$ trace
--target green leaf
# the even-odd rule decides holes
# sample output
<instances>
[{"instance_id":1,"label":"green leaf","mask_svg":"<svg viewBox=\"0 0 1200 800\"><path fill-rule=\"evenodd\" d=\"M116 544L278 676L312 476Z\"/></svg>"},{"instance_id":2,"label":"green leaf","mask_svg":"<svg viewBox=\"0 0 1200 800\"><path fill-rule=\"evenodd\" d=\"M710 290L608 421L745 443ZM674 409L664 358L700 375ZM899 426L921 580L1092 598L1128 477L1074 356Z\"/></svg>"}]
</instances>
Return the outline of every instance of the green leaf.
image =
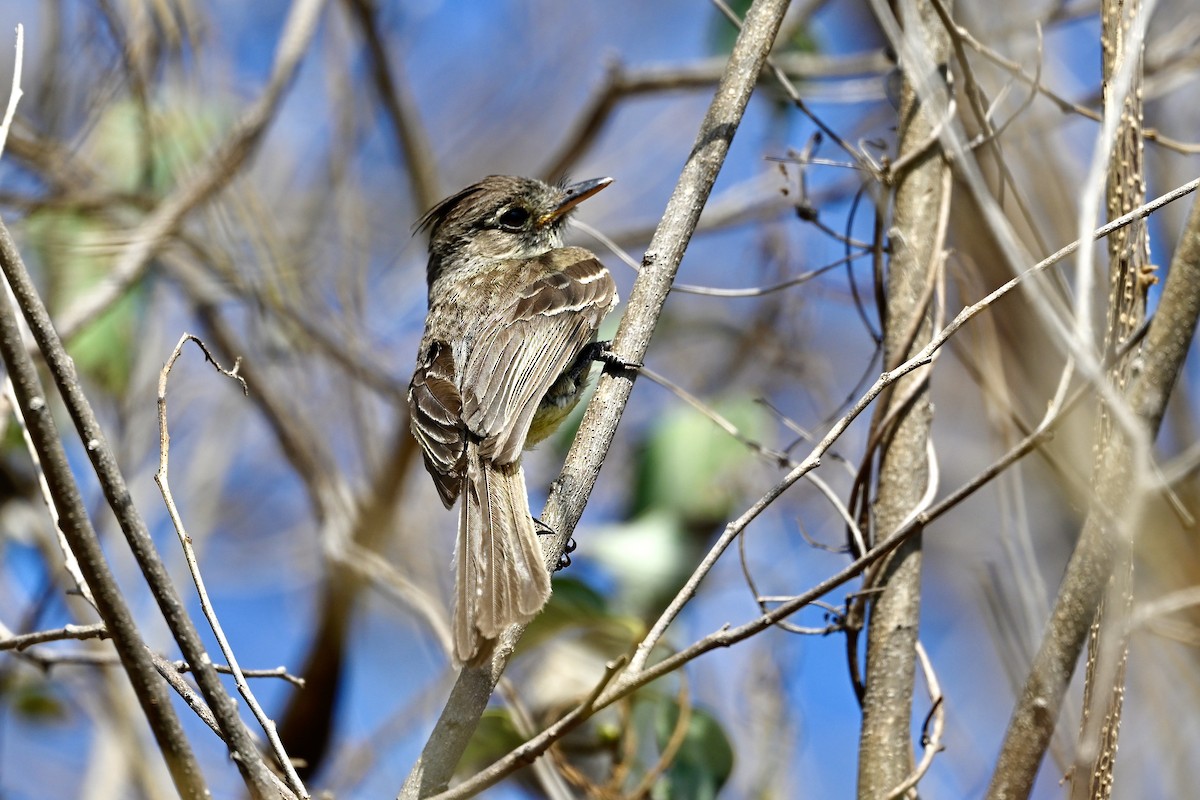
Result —
<instances>
[{"instance_id":1,"label":"green leaf","mask_svg":"<svg viewBox=\"0 0 1200 800\"><path fill-rule=\"evenodd\" d=\"M651 795L656 800L667 800L671 798L688 798L692 800L713 800L732 773L734 765L734 752L727 736L716 718L701 708L692 707L683 740L673 761L653 789ZM667 748L675 731L680 715L678 703L674 699L663 697L658 700L655 727L655 734L660 752Z\"/></svg>"},{"instance_id":2,"label":"green leaf","mask_svg":"<svg viewBox=\"0 0 1200 800\"><path fill-rule=\"evenodd\" d=\"M122 239L123 234L101 219L69 211L48 210L29 216L25 226L26 237L41 266L47 282L47 302L52 314L59 313L93 290L108 274L111 243ZM138 340L145 293L142 287L134 287L103 314L68 342L68 348L80 372L109 392L118 393L127 385Z\"/></svg>"},{"instance_id":3,"label":"green leaf","mask_svg":"<svg viewBox=\"0 0 1200 800\"><path fill-rule=\"evenodd\" d=\"M675 593L695 562L696 540L681 525L677 515L667 510L655 510L641 515L629 522L606 528L588 544L588 554L602 564L618 583L621 608L635 614L649 614Z\"/></svg>"},{"instance_id":4,"label":"green leaf","mask_svg":"<svg viewBox=\"0 0 1200 800\"><path fill-rule=\"evenodd\" d=\"M736 496L733 490L744 468L754 457L748 448L706 417L690 409L678 409L664 417L648 438L636 472L634 516L656 510L670 511L689 525L725 520ZM759 441L767 425L763 409L751 399L743 397L717 403L716 409L748 437Z\"/></svg>"},{"instance_id":5,"label":"green leaf","mask_svg":"<svg viewBox=\"0 0 1200 800\"><path fill-rule=\"evenodd\" d=\"M519 734L508 710L499 708L489 708L484 713L456 769L459 774L473 774L489 765L521 744L525 740Z\"/></svg>"},{"instance_id":6,"label":"green leaf","mask_svg":"<svg viewBox=\"0 0 1200 800\"><path fill-rule=\"evenodd\" d=\"M552 595L546 607L529 625L517 648L519 652L533 649L571 629L586 630L588 642L597 645L610 642L614 645L611 649L619 652L627 648L636 636L644 632L644 624L638 619L613 613L605 597L577 578L565 577L554 577Z\"/></svg>"},{"instance_id":7,"label":"green leaf","mask_svg":"<svg viewBox=\"0 0 1200 800\"><path fill-rule=\"evenodd\" d=\"M0 687L0 695L6 699L15 713L29 721L42 723L59 722L65 720L68 716L67 708L55 693L52 685L39 677L19 677L11 675Z\"/></svg>"}]
</instances>

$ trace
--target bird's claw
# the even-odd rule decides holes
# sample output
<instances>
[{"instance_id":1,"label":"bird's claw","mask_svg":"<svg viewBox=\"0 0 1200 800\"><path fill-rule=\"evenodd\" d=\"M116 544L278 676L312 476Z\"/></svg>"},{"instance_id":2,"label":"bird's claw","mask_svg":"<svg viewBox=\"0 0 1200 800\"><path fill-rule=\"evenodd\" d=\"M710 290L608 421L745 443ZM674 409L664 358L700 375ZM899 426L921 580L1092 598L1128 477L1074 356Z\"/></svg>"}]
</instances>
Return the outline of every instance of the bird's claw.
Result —
<instances>
[{"instance_id":1,"label":"bird's claw","mask_svg":"<svg viewBox=\"0 0 1200 800\"><path fill-rule=\"evenodd\" d=\"M573 537L569 537L560 556L554 571L560 571L570 566L572 562L569 554L576 550L577 545ZM537 518L532 518L534 524L537 529L537 535L551 535L556 532L549 526Z\"/></svg>"},{"instance_id":2,"label":"bird's claw","mask_svg":"<svg viewBox=\"0 0 1200 800\"><path fill-rule=\"evenodd\" d=\"M638 371L644 366L639 362L626 361L612 350L612 341L593 341L589 346L589 355L591 359L621 371Z\"/></svg>"}]
</instances>

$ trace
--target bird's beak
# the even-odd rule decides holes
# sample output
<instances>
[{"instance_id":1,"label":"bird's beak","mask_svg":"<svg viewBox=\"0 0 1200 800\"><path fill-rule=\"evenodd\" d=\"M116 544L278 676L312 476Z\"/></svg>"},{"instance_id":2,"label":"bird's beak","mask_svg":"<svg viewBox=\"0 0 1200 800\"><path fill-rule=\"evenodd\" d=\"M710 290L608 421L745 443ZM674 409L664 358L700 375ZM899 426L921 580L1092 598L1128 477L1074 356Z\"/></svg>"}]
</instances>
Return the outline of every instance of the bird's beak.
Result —
<instances>
[{"instance_id":1,"label":"bird's beak","mask_svg":"<svg viewBox=\"0 0 1200 800\"><path fill-rule=\"evenodd\" d=\"M610 184L613 179L609 177L605 177L583 181L563 187L563 194L558 205L550 212L537 221L542 225L561 218L584 200L594 195Z\"/></svg>"}]
</instances>

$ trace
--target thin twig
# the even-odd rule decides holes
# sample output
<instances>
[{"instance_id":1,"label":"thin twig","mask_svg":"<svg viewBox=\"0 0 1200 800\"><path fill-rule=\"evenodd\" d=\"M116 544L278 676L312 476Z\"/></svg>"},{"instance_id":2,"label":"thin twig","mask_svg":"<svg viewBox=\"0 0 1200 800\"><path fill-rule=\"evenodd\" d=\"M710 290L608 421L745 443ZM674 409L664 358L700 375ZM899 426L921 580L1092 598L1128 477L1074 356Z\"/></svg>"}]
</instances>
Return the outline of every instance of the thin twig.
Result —
<instances>
[{"instance_id":1,"label":"thin twig","mask_svg":"<svg viewBox=\"0 0 1200 800\"><path fill-rule=\"evenodd\" d=\"M911 774L888 794L884 800L897 800L914 788L929 770L936 755L943 749L942 740L945 723L945 701L935 671L924 647L918 639L916 646L916 653L921 666L931 703L930 711L923 726L922 739L923 750L922 757Z\"/></svg>"},{"instance_id":2,"label":"thin twig","mask_svg":"<svg viewBox=\"0 0 1200 800\"><path fill-rule=\"evenodd\" d=\"M772 502L796 481L818 466L823 455L858 415L885 389L901 377L931 362L936 352L968 321L991 306L1029 277L1039 273L1064 259L1080 247L1082 240L1075 240L1005 283L975 303L962 309L950 323L938 331L927 345L906 362L894 370L881 374L874 383L834 425L807 456L781 481L740 517L729 525L639 646L631 662L631 672L642 671L658 640L695 592L700 582L735 537ZM1144 217L1163 205L1200 188L1200 177L1093 231L1089 241L1107 236L1114 231Z\"/></svg>"},{"instance_id":3,"label":"thin twig","mask_svg":"<svg viewBox=\"0 0 1200 800\"><path fill-rule=\"evenodd\" d=\"M42 464L48 486L59 514L58 525L79 563L80 574L91 589L99 615L110 632L124 668L164 758L177 791L183 797L201 799L209 796L204 778L163 683L153 665L131 611L109 567L68 462L62 439L37 371L23 341L14 306L5 293L0 293L0 351L14 388L14 394ZM0 221L0 266L19 301L21 293L13 277L21 259L5 226Z\"/></svg>"},{"instance_id":4,"label":"thin twig","mask_svg":"<svg viewBox=\"0 0 1200 800\"><path fill-rule=\"evenodd\" d=\"M953 32L965 43L995 65L1002 67L1019 80L1034 88L1040 94L1055 104L1061 111L1074 113L1096 122L1103 122L1103 115L1095 110L1069 100L1039 82L1037 78L1026 73L1020 63L1004 56L980 41L964 26L954 25ZM1185 142L1166 135L1153 128L1147 128L1144 132L1145 139L1157 142L1160 146L1185 154L1193 154L1200 153L1200 143Z\"/></svg>"},{"instance_id":5,"label":"thin twig","mask_svg":"<svg viewBox=\"0 0 1200 800\"><path fill-rule=\"evenodd\" d=\"M49 667L62 665L119 666L121 662L115 653L83 651L61 652L47 652L40 649L35 653L17 648L24 656L28 656L41 667ZM277 678L299 688L304 688L306 681L302 678L290 673L286 667L280 666L274 668L242 669L241 673L246 679ZM184 660L167 661L163 660L162 665L171 667L176 673L185 674L191 672L191 666ZM212 666L218 673L232 675L233 671L228 665L216 663ZM80 637L76 636L64 637L72 639L81 638L108 638L102 624L100 636ZM0 642L0 649L5 649L6 640Z\"/></svg>"},{"instance_id":6,"label":"thin twig","mask_svg":"<svg viewBox=\"0 0 1200 800\"><path fill-rule=\"evenodd\" d=\"M283 770L290 788L303 800L309 796L278 736L275 723L264 711L253 693L238 663L234 652L224 632L208 594L192 544L170 488L169 477L169 460L170 440L168 425L166 394L169 375L188 341L195 343L218 372L239 382L244 394L248 391L245 381L238 373L240 358L231 370L224 368L215 360L205 344L192 334L184 333L160 373L157 394L159 431L159 466L154 478L161 491L167 511L178 536L189 571L193 579L202 610L229 665L236 686L265 733L275 755L278 766Z\"/></svg>"},{"instance_id":7,"label":"thin twig","mask_svg":"<svg viewBox=\"0 0 1200 800\"><path fill-rule=\"evenodd\" d=\"M73 640L105 639L109 638L108 630L102 622L90 625L81 625L69 624L57 629L38 631L25 634L15 635L5 639L0 639L0 651L7 650L21 651L33 645L52 641Z\"/></svg>"},{"instance_id":8,"label":"thin twig","mask_svg":"<svg viewBox=\"0 0 1200 800\"><path fill-rule=\"evenodd\" d=\"M19 23L16 27L16 49L13 76L9 99L3 119L0 123L0 156L2 156L7 142L8 135L19 101L23 94L21 87L21 80L23 63L24 41L24 32L23 25Z\"/></svg>"},{"instance_id":9,"label":"thin twig","mask_svg":"<svg viewBox=\"0 0 1200 800\"><path fill-rule=\"evenodd\" d=\"M903 527L895 530L864 555L803 593L789 598L778 607L736 628L726 626L660 661L641 670L634 670L632 665L613 680L614 663L610 663L603 677L585 701L541 733L453 791L436 796L438 800L467 797L485 787L491 785L546 749L596 712L627 696L637 689L677 669L706 652L735 644L771 627L861 574L917 532L953 508L980 488L1047 440L1060 416L1046 418L1040 426L986 469Z\"/></svg>"},{"instance_id":10,"label":"thin twig","mask_svg":"<svg viewBox=\"0 0 1200 800\"><path fill-rule=\"evenodd\" d=\"M133 502L114 453L79 382L74 361L68 355L6 227L0 221L0 265L53 378L109 504L157 604L183 655L196 669L196 680L219 725L223 737L250 790L259 797L272 794L274 781L220 679L160 557L145 522ZM38 414L49 413L39 383L30 384L37 388ZM111 618L101 613L116 643L121 643ZM51 475L45 452L39 447L48 481ZM96 585L83 568L83 573L100 603ZM66 510L60 505L61 525L66 534ZM15 386L17 382L10 358L6 357ZM55 498L70 498L56 489ZM153 703L168 705L166 697ZM79 494L73 483L68 491ZM146 650L139 637L137 647ZM92 535L89 523L84 531ZM62 451L57 437L54 444ZM29 359L23 348L22 358Z\"/></svg>"}]
</instances>

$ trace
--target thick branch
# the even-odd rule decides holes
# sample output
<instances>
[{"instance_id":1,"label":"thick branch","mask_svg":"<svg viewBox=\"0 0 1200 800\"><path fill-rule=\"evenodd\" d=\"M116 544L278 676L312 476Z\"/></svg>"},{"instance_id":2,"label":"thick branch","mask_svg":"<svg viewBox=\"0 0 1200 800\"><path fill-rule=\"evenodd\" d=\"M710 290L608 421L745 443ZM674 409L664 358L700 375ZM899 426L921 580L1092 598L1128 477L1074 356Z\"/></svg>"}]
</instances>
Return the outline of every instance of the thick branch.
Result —
<instances>
[{"instance_id":1,"label":"thick branch","mask_svg":"<svg viewBox=\"0 0 1200 800\"><path fill-rule=\"evenodd\" d=\"M889 369L907 360L930 340L932 326L928 310L933 276L939 268L949 210L950 170L939 149L925 146L947 112L940 104L921 98L912 84L905 81L900 111L900 159L917 158L901 176L896 191L894 224L890 234L893 253L889 263L885 325L885 367ZM872 799L886 797L912 773L911 719L920 602L921 538L917 534L896 550L874 573L869 587L880 591L871 599L862 728L860 739L858 797ZM875 516L877 529L885 535L899 526L916 510L926 492L929 471L926 456L933 409L928 398L928 370L919 370L898 383L890 392L890 403L877 409L877 419L895 416L881 447ZM899 5L905 34L941 65L949 58L949 38L928 2Z\"/></svg>"}]
</instances>

